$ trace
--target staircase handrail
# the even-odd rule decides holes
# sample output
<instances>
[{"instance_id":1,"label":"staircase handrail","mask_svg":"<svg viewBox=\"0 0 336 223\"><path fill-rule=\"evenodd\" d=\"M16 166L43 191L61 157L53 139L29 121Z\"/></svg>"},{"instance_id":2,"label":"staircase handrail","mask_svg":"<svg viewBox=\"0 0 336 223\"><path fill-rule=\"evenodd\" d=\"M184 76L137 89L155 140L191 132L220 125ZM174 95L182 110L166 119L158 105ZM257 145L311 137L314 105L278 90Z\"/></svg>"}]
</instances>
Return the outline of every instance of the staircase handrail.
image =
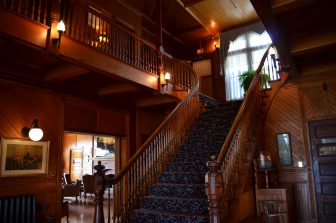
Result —
<instances>
[{"instance_id":1,"label":"staircase handrail","mask_svg":"<svg viewBox=\"0 0 336 223\"><path fill-rule=\"evenodd\" d=\"M199 84L197 76L190 65L182 63L176 60L176 64L182 65L186 66L189 71L190 79L194 79L192 87L185 99L179 103L175 109L170 113L132 157L116 176L111 179L107 178L108 184L113 187L114 195L114 208L112 220L114 222L125 222L129 221L129 213L137 204L137 198L145 193L147 185L155 181L155 175L162 170L164 165L168 162L171 155L176 152L177 145L181 143L197 118L199 114Z\"/></svg>"},{"instance_id":2,"label":"staircase handrail","mask_svg":"<svg viewBox=\"0 0 336 223\"><path fill-rule=\"evenodd\" d=\"M185 74L188 74L188 70L190 66L190 64L183 60L175 59L177 58L172 58L164 54L162 54L162 68L164 73L168 72L173 75L169 81L171 83L175 86L177 86L181 88L181 90L191 89L196 83L198 79L199 78L195 75L197 74L191 76Z\"/></svg>"},{"instance_id":3,"label":"staircase handrail","mask_svg":"<svg viewBox=\"0 0 336 223\"><path fill-rule=\"evenodd\" d=\"M175 116L178 111L186 104L188 100L196 94L199 89L198 90L199 86L198 83L193 89L187 96L185 100L181 101L178 105L165 119L156 129L152 134L142 145L138 150L127 163L125 167L123 168L122 168L121 172L114 177L111 181L112 185L119 181L125 175L126 171L130 169L130 168L134 163L137 158L143 153L148 146L158 134L167 124L171 120L173 116Z\"/></svg>"},{"instance_id":4,"label":"staircase handrail","mask_svg":"<svg viewBox=\"0 0 336 223\"><path fill-rule=\"evenodd\" d=\"M209 168L205 179L206 183L205 185L210 207L210 222L223 222L225 217L228 216L229 210L229 205L228 203L235 193L233 187L239 184L239 172L242 168L246 160L244 160L248 151L253 154L258 143L259 138L254 138L261 130L263 118L262 108L264 91L268 86L264 75L261 75L264 64L271 46L265 52L257 69L254 77L250 85L238 112L228 134L217 158L213 155L207 164Z\"/></svg>"},{"instance_id":5,"label":"staircase handrail","mask_svg":"<svg viewBox=\"0 0 336 223\"><path fill-rule=\"evenodd\" d=\"M263 86L264 84L262 78L261 72L264 65L264 63L268 55L269 49L274 45L270 45L265 52L260 62L256 71L256 74L253 79L250 85L242 103L236 117L235 118L233 123L227 136L220 152L216 160L222 163L224 159L227 152L230 147L232 141L240 123L243 118L243 115L247 113L248 111L248 107L252 102L251 98L252 99L255 90L261 90L259 86ZM260 80L261 84L257 85Z\"/></svg>"}]
</instances>

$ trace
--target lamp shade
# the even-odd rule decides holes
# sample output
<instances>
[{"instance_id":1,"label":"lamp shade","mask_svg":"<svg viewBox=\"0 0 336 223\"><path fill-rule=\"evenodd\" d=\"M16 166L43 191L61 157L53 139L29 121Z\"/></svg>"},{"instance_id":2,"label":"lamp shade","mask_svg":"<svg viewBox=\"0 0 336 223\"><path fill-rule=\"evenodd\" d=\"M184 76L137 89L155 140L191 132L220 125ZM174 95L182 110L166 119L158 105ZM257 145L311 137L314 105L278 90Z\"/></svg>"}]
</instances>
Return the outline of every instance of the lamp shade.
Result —
<instances>
[{"instance_id":1,"label":"lamp shade","mask_svg":"<svg viewBox=\"0 0 336 223\"><path fill-rule=\"evenodd\" d=\"M29 138L33 141L37 141L41 140L43 136L43 132L42 129L41 129L37 127L38 128L31 128L29 132Z\"/></svg>"},{"instance_id":2,"label":"lamp shade","mask_svg":"<svg viewBox=\"0 0 336 223\"><path fill-rule=\"evenodd\" d=\"M166 72L165 75L165 80L170 80L171 77L169 72Z\"/></svg>"},{"instance_id":3,"label":"lamp shade","mask_svg":"<svg viewBox=\"0 0 336 223\"><path fill-rule=\"evenodd\" d=\"M65 32L65 25L63 21L61 20L60 20L57 25L57 31L62 32L62 33Z\"/></svg>"}]
</instances>

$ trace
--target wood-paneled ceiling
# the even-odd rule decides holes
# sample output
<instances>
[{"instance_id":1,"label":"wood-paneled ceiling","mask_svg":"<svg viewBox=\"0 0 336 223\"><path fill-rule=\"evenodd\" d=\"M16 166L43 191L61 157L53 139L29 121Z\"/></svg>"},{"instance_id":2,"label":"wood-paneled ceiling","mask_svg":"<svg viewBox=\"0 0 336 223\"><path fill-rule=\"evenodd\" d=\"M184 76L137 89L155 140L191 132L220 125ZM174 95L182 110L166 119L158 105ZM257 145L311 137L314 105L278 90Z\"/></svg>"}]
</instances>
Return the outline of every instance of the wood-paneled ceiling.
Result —
<instances>
[{"instance_id":1,"label":"wood-paneled ceiling","mask_svg":"<svg viewBox=\"0 0 336 223\"><path fill-rule=\"evenodd\" d=\"M162 21L163 29L173 37L186 44L192 43L210 36L217 36L220 31L231 29L231 28L251 23L258 20L257 15L252 6L249 0L161 0L162 4ZM155 22L157 17L158 1L148 0L119 0L119 1L132 7L143 14L145 18L149 19L153 22Z\"/></svg>"}]
</instances>

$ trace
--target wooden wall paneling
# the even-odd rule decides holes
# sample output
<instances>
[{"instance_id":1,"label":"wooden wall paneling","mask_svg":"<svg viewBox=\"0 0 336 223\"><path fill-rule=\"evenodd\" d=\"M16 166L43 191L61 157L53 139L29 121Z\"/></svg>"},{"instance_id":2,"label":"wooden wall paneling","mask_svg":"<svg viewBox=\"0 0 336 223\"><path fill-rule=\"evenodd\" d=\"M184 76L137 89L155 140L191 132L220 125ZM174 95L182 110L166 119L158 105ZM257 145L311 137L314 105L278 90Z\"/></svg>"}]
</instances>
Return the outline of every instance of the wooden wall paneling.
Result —
<instances>
[{"instance_id":1,"label":"wooden wall paneling","mask_svg":"<svg viewBox=\"0 0 336 223\"><path fill-rule=\"evenodd\" d=\"M265 135L265 149L271 151L273 159L277 165L278 161L278 151L276 141L276 134L281 133L290 132L292 153L293 166L297 166L297 161L301 161L306 162L305 155L305 151L302 128L302 121L300 109L299 98L299 91L297 87L287 87L281 89L276 97L273 102L267 115L264 133Z\"/></svg>"},{"instance_id":2,"label":"wooden wall paneling","mask_svg":"<svg viewBox=\"0 0 336 223\"><path fill-rule=\"evenodd\" d=\"M39 126L44 130L44 135L41 141L50 141L48 171L46 175L11 177L1 177L0 184L0 196L5 196L19 194L35 194L37 197L37 202L46 204L49 207L45 214L53 216L57 216L60 210L61 195L60 184L61 161L62 147L62 137L59 136L63 131L63 104L60 97L48 91L24 85L4 81L0 81L0 99L1 103L0 118L0 136L5 137L22 139L20 131L25 126L29 126L35 117L39 120Z\"/></svg>"},{"instance_id":3,"label":"wooden wall paneling","mask_svg":"<svg viewBox=\"0 0 336 223\"><path fill-rule=\"evenodd\" d=\"M125 113L104 109L99 109L98 112L98 132L105 133L111 135L125 135L126 133L126 127L125 129L126 121Z\"/></svg>"},{"instance_id":4,"label":"wooden wall paneling","mask_svg":"<svg viewBox=\"0 0 336 223\"><path fill-rule=\"evenodd\" d=\"M77 143L77 136L76 134L68 133L64 133L63 148L62 164L62 168L63 172L61 173L70 173L70 165L69 161L70 159L70 149L76 147Z\"/></svg>"},{"instance_id":5,"label":"wooden wall paneling","mask_svg":"<svg viewBox=\"0 0 336 223\"><path fill-rule=\"evenodd\" d=\"M327 83L326 88L327 86L326 92L327 92L329 113L332 116L336 114L336 82L331 82L333 83Z\"/></svg>"},{"instance_id":6,"label":"wooden wall paneling","mask_svg":"<svg viewBox=\"0 0 336 223\"><path fill-rule=\"evenodd\" d=\"M97 109L93 107L86 105L75 104L69 103L66 102L64 106L64 126L65 130L75 131L90 132L96 132L97 130Z\"/></svg>"},{"instance_id":7,"label":"wooden wall paneling","mask_svg":"<svg viewBox=\"0 0 336 223\"><path fill-rule=\"evenodd\" d=\"M137 148L139 148L162 122L166 116L165 114L148 111L142 110L137 110L136 119L136 134L137 138L136 140L137 144Z\"/></svg>"},{"instance_id":8,"label":"wooden wall paneling","mask_svg":"<svg viewBox=\"0 0 336 223\"><path fill-rule=\"evenodd\" d=\"M212 81L212 77L211 75L209 76L205 76L200 79L200 89L201 93L202 93L211 97L213 97L213 90Z\"/></svg>"},{"instance_id":9,"label":"wooden wall paneling","mask_svg":"<svg viewBox=\"0 0 336 223\"><path fill-rule=\"evenodd\" d=\"M320 84L314 86L302 87L303 93L304 111L306 120L317 119L322 117L326 117L330 114L329 110L328 101L328 96L327 92L323 90L322 83L321 81Z\"/></svg>"},{"instance_id":10,"label":"wooden wall paneling","mask_svg":"<svg viewBox=\"0 0 336 223\"><path fill-rule=\"evenodd\" d=\"M301 221L305 220L309 220L312 218L311 211L310 195L307 183L296 183L298 184L294 184L295 202L295 206L297 207L301 207L296 209L297 218L301 220Z\"/></svg>"}]
</instances>

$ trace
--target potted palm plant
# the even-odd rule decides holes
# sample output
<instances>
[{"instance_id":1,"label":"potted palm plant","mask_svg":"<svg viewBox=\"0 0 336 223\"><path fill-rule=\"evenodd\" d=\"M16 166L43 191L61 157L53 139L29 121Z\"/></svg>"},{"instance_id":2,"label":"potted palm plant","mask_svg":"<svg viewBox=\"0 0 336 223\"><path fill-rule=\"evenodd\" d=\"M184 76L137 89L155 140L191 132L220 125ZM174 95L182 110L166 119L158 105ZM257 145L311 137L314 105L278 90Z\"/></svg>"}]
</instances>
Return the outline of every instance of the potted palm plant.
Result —
<instances>
[{"instance_id":1,"label":"potted palm plant","mask_svg":"<svg viewBox=\"0 0 336 223\"><path fill-rule=\"evenodd\" d=\"M240 85L244 90L244 92L247 92L250 85L252 81L254 76L256 75L256 71L254 70L250 70L245 72L240 75L239 76L239 81L241 85ZM271 80L270 79L269 75L265 73L261 73L261 76L263 80L267 81ZM262 87L261 85L260 87Z\"/></svg>"}]
</instances>

